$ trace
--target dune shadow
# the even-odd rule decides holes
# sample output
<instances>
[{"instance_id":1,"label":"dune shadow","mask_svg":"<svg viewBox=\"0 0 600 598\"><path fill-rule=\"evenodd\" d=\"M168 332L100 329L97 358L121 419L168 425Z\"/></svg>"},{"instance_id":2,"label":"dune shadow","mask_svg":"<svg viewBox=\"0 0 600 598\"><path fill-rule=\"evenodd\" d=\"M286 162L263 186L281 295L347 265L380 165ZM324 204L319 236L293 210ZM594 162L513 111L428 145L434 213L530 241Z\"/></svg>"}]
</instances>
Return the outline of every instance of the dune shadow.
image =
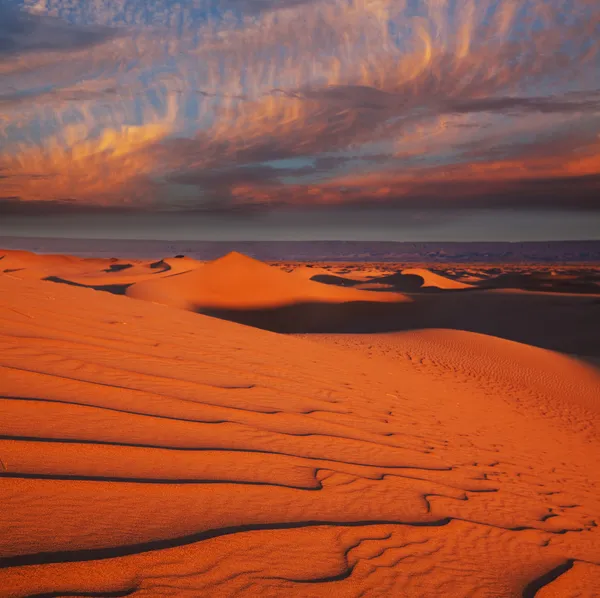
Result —
<instances>
[{"instance_id":1,"label":"dune shadow","mask_svg":"<svg viewBox=\"0 0 600 598\"><path fill-rule=\"evenodd\" d=\"M116 558L147 552L161 550L203 542L215 538L241 533L256 531L273 531L292 530L326 526L331 527L342 528L371 527L385 525L408 525L412 527L431 528L446 526L451 522L451 518L447 517L436 520L418 521L390 520L386 519L368 520L303 520L299 521L266 523L252 523L211 529L177 537L168 537L164 539L149 540L136 544L96 548L87 548L0 557L0 569L54 563L86 562L98 560Z\"/></svg>"},{"instance_id":2,"label":"dune shadow","mask_svg":"<svg viewBox=\"0 0 600 598\"><path fill-rule=\"evenodd\" d=\"M573 568L575 561L572 559L568 559L544 574L530 582L524 589L522 593L522 598L534 598L542 588L548 585Z\"/></svg>"},{"instance_id":3,"label":"dune shadow","mask_svg":"<svg viewBox=\"0 0 600 598\"><path fill-rule=\"evenodd\" d=\"M324 284L336 286L347 287L352 287L358 285L361 281L356 280L336 275L330 274L317 274L319 275L311 276L310 280Z\"/></svg>"},{"instance_id":4,"label":"dune shadow","mask_svg":"<svg viewBox=\"0 0 600 598\"><path fill-rule=\"evenodd\" d=\"M413 302L393 302L361 301L338 303L306 302L276 307L253 309L229 309L199 306L194 311L210 316L278 333L323 333L360 334L394 332L432 328L445 328L486 334L551 350L594 358L600 356L600 338L596 332L600 327L600 302L598 295L528 292L476 288L444 290L436 289L432 292L421 289L411 295ZM130 284L98 285L85 285L50 275L45 280L124 296ZM411 275L421 280L421 276Z\"/></svg>"},{"instance_id":5,"label":"dune shadow","mask_svg":"<svg viewBox=\"0 0 600 598\"><path fill-rule=\"evenodd\" d=\"M153 262L150 264L150 268L153 269L160 269L160 271L164 272L168 271L172 269L170 265L166 262L163 260L160 260Z\"/></svg>"},{"instance_id":6,"label":"dune shadow","mask_svg":"<svg viewBox=\"0 0 600 598\"><path fill-rule=\"evenodd\" d=\"M42 280L76 287L89 288L95 290L107 292L117 295L125 295L127 289L131 284L96 285L87 285L54 276L48 276Z\"/></svg>"},{"instance_id":7,"label":"dune shadow","mask_svg":"<svg viewBox=\"0 0 600 598\"><path fill-rule=\"evenodd\" d=\"M313 276L310 280L316 282L336 286L347 287L351 287L378 292L415 293L427 293L425 294L460 292L476 292L486 288L496 288L494 287L482 287L474 285L468 288L442 288L435 286L425 286L425 281L423 277L417 274L405 274L398 272L393 274L370 278L363 280L358 280L344 277L337 275L321 274Z\"/></svg>"},{"instance_id":8,"label":"dune shadow","mask_svg":"<svg viewBox=\"0 0 600 598\"><path fill-rule=\"evenodd\" d=\"M358 301L343 303L306 302L270 308L248 310L209 308L197 308L199 313L278 333L359 333L382 332L410 328L411 313L414 313L414 303L390 303Z\"/></svg>"},{"instance_id":9,"label":"dune shadow","mask_svg":"<svg viewBox=\"0 0 600 598\"><path fill-rule=\"evenodd\" d=\"M23 598L65 598L69 597L80 598L118 598L130 596L134 594L138 591L137 587L128 589L113 591L100 591L96 592L82 591L65 591L47 592L27 595Z\"/></svg>"},{"instance_id":10,"label":"dune shadow","mask_svg":"<svg viewBox=\"0 0 600 598\"><path fill-rule=\"evenodd\" d=\"M414 274L404 274L400 272L375 278L370 280L368 282L391 285L395 291L402 292L417 292L421 290L425 282L424 278L422 276Z\"/></svg>"},{"instance_id":11,"label":"dune shadow","mask_svg":"<svg viewBox=\"0 0 600 598\"><path fill-rule=\"evenodd\" d=\"M589 272L585 276L578 272L577 274L556 276L546 273L502 273L492 278L476 283L479 288L516 289L545 292L587 294L600 294L600 276Z\"/></svg>"},{"instance_id":12,"label":"dune shadow","mask_svg":"<svg viewBox=\"0 0 600 598\"><path fill-rule=\"evenodd\" d=\"M333 333L352 334L393 332L432 328L446 328L486 334L539 347L572 354L592 356L600 356L600 337L596 334L600 326L600 304L596 297L585 296L479 290L478 292L454 291L413 295L413 303L355 302L330 304L324 303L302 303L266 309L245 310L198 308L199 313L279 333Z\"/></svg>"},{"instance_id":13,"label":"dune shadow","mask_svg":"<svg viewBox=\"0 0 600 598\"><path fill-rule=\"evenodd\" d=\"M394 274L371 278L364 280L358 280L331 274L320 274L310 277L312 281L335 286L349 287L362 286L366 284L379 285L385 285L387 291L406 293L409 292L417 292L431 289L423 289L424 281L423 277L413 274L403 274L399 272Z\"/></svg>"},{"instance_id":14,"label":"dune shadow","mask_svg":"<svg viewBox=\"0 0 600 598\"><path fill-rule=\"evenodd\" d=\"M404 293L431 293L468 292L493 289L507 289L562 293L585 294L600 294L600 273L577 270L568 270L560 273L538 272L505 272L500 268L490 268L485 271L488 277L478 281L468 282L472 287L463 289L441 288L434 286L424 286L426 280L420 275L411 273L407 274L400 272L360 280L332 274L320 274L310 277L312 281L335 286L362 288L366 285L373 285L372 291L388 291ZM461 280L448 276L447 272L431 271L436 274L454 280Z\"/></svg>"},{"instance_id":15,"label":"dune shadow","mask_svg":"<svg viewBox=\"0 0 600 598\"><path fill-rule=\"evenodd\" d=\"M104 269L103 272L110 273L120 272L130 268L134 266L131 264L111 264L108 268Z\"/></svg>"}]
</instances>

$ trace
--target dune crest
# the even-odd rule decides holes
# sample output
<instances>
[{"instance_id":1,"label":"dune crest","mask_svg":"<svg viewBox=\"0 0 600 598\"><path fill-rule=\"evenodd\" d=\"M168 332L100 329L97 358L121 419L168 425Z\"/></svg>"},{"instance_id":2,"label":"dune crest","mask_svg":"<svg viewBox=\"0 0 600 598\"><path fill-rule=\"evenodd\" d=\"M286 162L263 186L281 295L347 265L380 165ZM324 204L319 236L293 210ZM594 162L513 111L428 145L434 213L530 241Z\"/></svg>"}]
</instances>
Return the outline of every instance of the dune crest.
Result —
<instances>
[{"instance_id":1,"label":"dune crest","mask_svg":"<svg viewBox=\"0 0 600 598\"><path fill-rule=\"evenodd\" d=\"M398 293L389 293L383 294L336 287L322 284L293 275L237 252L232 252L216 260L206 263L195 269L164 280L156 279L136 283L127 289L127 296L194 311L202 308L243 309L271 308L301 303L316 302L328 303L365 302L391 303L408 302L408 297Z\"/></svg>"},{"instance_id":2,"label":"dune crest","mask_svg":"<svg viewBox=\"0 0 600 598\"><path fill-rule=\"evenodd\" d=\"M420 276L423 280L422 286L425 288L433 287L445 290L466 289L474 287L472 285L454 280L446 276L435 273L430 270L422 268L411 268L402 270L402 274L408 276Z\"/></svg>"},{"instance_id":3,"label":"dune crest","mask_svg":"<svg viewBox=\"0 0 600 598\"><path fill-rule=\"evenodd\" d=\"M201 262L188 258L165 258L161 260L123 260L115 258L84 258L67 255L36 254L31 252L12 250L0 250L0 271L18 278L45 279L95 288L120 286L125 287L140 281L163 276L170 276L191 270L201 265Z\"/></svg>"}]
</instances>

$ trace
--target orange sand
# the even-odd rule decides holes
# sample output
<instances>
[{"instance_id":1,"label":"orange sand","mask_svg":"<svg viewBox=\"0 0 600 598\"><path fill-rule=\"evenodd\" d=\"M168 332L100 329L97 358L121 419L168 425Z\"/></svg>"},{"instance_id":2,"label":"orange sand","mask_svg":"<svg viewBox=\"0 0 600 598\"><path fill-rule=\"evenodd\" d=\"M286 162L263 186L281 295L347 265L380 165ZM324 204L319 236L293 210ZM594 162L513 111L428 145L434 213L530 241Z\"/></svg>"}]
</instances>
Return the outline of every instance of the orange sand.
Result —
<instances>
[{"instance_id":1,"label":"orange sand","mask_svg":"<svg viewBox=\"0 0 600 598\"><path fill-rule=\"evenodd\" d=\"M39 278L69 273L61 258L33 259L19 271L0 273L0 569L1 597L47 596L272 596L428 596L548 597L597 596L600 574L599 373L575 359L507 340L461 331L434 330L378 335L297 339L154 303L157 292L177 304L210 300L240 306L313 298L330 300L329 287L288 275L234 255L233 266L225 260L170 276L167 269L128 288L152 295L150 302ZM98 288L127 271L102 273L102 264L87 264ZM261 285L247 286L246 274ZM70 275L83 274L76 265Z\"/></svg>"},{"instance_id":2,"label":"orange sand","mask_svg":"<svg viewBox=\"0 0 600 598\"><path fill-rule=\"evenodd\" d=\"M195 311L204 307L234 309L252 309L287 305L308 302L342 303L360 301L384 302L389 303L410 301L407 297L398 293L389 293L383 294L325 285L305 279L299 275L292 275L240 254L233 252L222 258L203 265L195 270L172 277L149 280L132 285L127 291L128 296Z\"/></svg>"}]
</instances>

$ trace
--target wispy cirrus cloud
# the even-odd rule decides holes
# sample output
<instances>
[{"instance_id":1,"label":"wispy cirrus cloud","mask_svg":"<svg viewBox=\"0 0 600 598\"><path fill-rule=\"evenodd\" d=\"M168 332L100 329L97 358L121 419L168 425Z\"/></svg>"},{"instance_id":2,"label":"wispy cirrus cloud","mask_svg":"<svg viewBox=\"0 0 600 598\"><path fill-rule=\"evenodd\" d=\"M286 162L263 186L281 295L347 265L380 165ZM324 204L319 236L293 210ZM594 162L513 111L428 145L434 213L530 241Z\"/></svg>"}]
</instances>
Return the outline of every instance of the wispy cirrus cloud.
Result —
<instances>
[{"instance_id":1,"label":"wispy cirrus cloud","mask_svg":"<svg viewBox=\"0 0 600 598\"><path fill-rule=\"evenodd\" d=\"M593 0L427 0L292 0L278 3L255 0L155 2L103 0L85 4L72 0L23 1L21 12L4 9L8 17L0 27L0 71L8 85L0 94L0 194L28 201L71 201L87 204L166 206L262 205L336 203L374 201L402 205L422 201L489 201L526 202L528 194L537 202L593 204L594 175L600 171L600 94L597 84L600 67L600 6ZM557 197L566 180L572 190ZM573 125L567 137L564 123Z\"/></svg>"}]
</instances>

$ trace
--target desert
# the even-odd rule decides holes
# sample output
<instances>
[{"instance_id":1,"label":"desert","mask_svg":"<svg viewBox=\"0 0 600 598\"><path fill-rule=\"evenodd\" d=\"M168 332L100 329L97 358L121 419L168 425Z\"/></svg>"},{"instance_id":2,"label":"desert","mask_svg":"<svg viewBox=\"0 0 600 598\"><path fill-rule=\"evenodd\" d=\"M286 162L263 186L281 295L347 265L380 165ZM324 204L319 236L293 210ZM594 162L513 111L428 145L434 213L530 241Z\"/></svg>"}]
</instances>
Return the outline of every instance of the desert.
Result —
<instances>
[{"instance_id":1,"label":"desert","mask_svg":"<svg viewBox=\"0 0 600 598\"><path fill-rule=\"evenodd\" d=\"M0 0L0 598L600 598L600 0Z\"/></svg>"},{"instance_id":2,"label":"desert","mask_svg":"<svg viewBox=\"0 0 600 598\"><path fill-rule=\"evenodd\" d=\"M600 584L599 471L600 374L599 369L600 276L595 265L522 265L263 262L235 252L209 262L187 257L165 257L161 260L76 257L2 249L0 253L1 380L0 457L1 480L0 595L8 597L111 596L537 596L596 596Z\"/></svg>"}]
</instances>

